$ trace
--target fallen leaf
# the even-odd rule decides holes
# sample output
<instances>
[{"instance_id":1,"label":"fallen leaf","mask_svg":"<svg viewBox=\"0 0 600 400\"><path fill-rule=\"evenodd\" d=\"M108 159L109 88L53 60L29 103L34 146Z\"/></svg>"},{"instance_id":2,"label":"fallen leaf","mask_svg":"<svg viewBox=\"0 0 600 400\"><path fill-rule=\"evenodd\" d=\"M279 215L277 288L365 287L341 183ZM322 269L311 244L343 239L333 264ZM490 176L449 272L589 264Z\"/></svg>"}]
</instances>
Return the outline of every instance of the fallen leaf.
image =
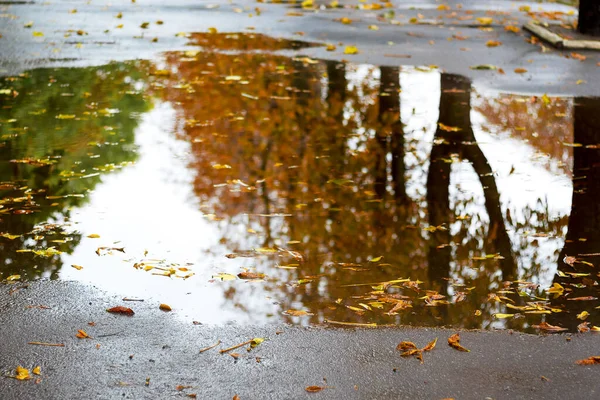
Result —
<instances>
[{"instance_id":1,"label":"fallen leaf","mask_svg":"<svg viewBox=\"0 0 600 400\"><path fill-rule=\"evenodd\" d=\"M383 258L383 256L379 256L374 258L373 258L370 260L368 260L372 263L376 263L382 260Z\"/></svg>"},{"instance_id":2,"label":"fallen leaf","mask_svg":"<svg viewBox=\"0 0 600 400\"><path fill-rule=\"evenodd\" d=\"M583 365L587 365L600 364L600 356L592 356L585 359L576 361L576 364Z\"/></svg>"},{"instance_id":3,"label":"fallen leaf","mask_svg":"<svg viewBox=\"0 0 600 400\"><path fill-rule=\"evenodd\" d=\"M551 332L556 332L565 331L568 329L557 326L551 325L546 322L543 322L537 325L532 325L532 327L541 330L543 330Z\"/></svg>"},{"instance_id":4,"label":"fallen leaf","mask_svg":"<svg viewBox=\"0 0 600 400\"><path fill-rule=\"evenodd\" d=\"M477 70L496 70L497 68L497 66L489 64L482 64L480 65L470 66L470 69Z\"/></svg>"},{"instance_id":5,"label":"fallen leaf","mask_svg":"<svg viewBox=\"0 0 600 400\"><path fill-rule=\"evenodd\" d=\"M443 131L450 132L457 132L461 130L461 129L462 128L449 126L442 123L438 123L439 129Z\"/></svg>"},{"instance_id":6,"label":"fallen leaf","mask_svg":"<svg viewBox=\"0 0 600 400\"><path fill-rule=\"evenodd\" d=\"M569 55L573 58L581 61L585 61L587 58L586 56L575 52L573 52Z\"/></svg>"},{"instance_id":7,"label":"fallen leaf","mask_svg":"<svg viewBox=\"0 0 600 400\"><path fill-rule=\"evenodd\" d=\"M18 380L26 380L30 379L29 370L20 366L17 366L16 371L16 375L13 377L16 378Z\"/></svg>"},{"instance_id":8,"label":"fallen leaf","mask_svg":"<svg viewBox=\"0 0 600 400\"><path fill-rule=\"evenodd\" d=\"M86 237L90 238L100 238L100 235L96 234L91 234Z\"/></svg>"},{"instance_id":9,"label":"fallen leaf","mask_svg":"<svg viewBox=\"0 0 600 400\"><path fill-rule=\"evenodd\" d=\"M216 278L221 280L222 281L235 280L236 278L236 276L231 274L225 273L220 273L216 275L211 276L213 277L211 278Z\"/></svg>"},{"instance_id":10,"label":"fallen leaf","mask_svg":"<svg viewBox=\"0 0 600 400\"><path fill-rule=\"evenodd\" d=\"M497 47L503 44L499 41L489 40L486 44L487 47Z\"/></svg>"},{"instance_id":11,"label":"fallen leaf","mask_svg":"<svg viewBox=\"0 0 600 400\"><path fill-rule=\"evenodd\" d=\"M36 375L41 375L41 367L39 366L37 366L33 368L32 373Z\"/></svg>"},{"instance_id":12,"label":"fallen leaf","mask_svg":"<svg viewBox=\"0 0 600 400\"><path fill-rule=\"evenodd\" d=\"M258 273L247 271L243 271L236 276L241 279L250 280L259 279L263 279L267 276L266 275L262 273Z\"/></svg>"},{"instance_id":13,"label":"fallen leaf","mask_svg":"<svg viewBox=\"0 0 600 400\"><path fill-rule=\"evenodd\" d=\"M83 269L83 267L79 265L72 264L71 266L76 269L79 270Z\"/></svg>"},{"instance_id":14,"label":"fallen leaf","mask_svg":"<svg viewBox=\"0 0 600 400\"><path fill-rule=\"evenodd\" d=\"M459 333L455 333L457 334L454 334L448 338L448 344L455 349L461 351L465 352L469 352L471 351L467 349L460 345L460 337Z\"/></svg>"},{"instance_id":15,"label":"fallen leaf","mask_svg":"<svg viewBox=\"0 0 600 400\"><path fill-rule=\"evenodd\" d=\"M519 74L526 73L528 70L524 68L515 68L514 72Z\"/></svg>"},{"instance_id":16,"label":"fallen leaf","mask_svg":"<svg viewBox=\"0 0 600 400\"><path fill-rule=\"evenodd\" d=\"M416 345L412 342L406 341L402 341L397 345L396 349L400 351L404 351L414 349L418 349Z\"/></svg>"},{"instance_id":17,"label":"fallen leaf","mask_svg":"<svg viewBox=\"0 0 600 400\"><path fill-rule=\"evenodd\" d=\"M308 392L313 393L319 392L326 388L325 386L309 386L304 389Z\"/></svg>"},{"instance_id":18,"label":"fallen leaf","mask_svg":"<svg viewBox=\"0 0 600 400\"><path fill-rule=\"evenodd\" d=\"M76 335L75 336L80 339L84 339L87 338L91 339L91 338L86 332L82 330L78 330Z\"/></svg>"},{"instance_id":19,"label":"fallen leaf","mask_svg":"<svg viewBox=\"0 0 600 400\"><path fill-rule=\"evenodd\" d=\"M312 313L302 310L298 310L290 309L286 311L285 310L284 314L292 316L304 316L313 315Z\"/></svg>"},{"instance_id":20,"label":"fallen leaf","mask_svg":"<svg viewBox=\"0 0 600 400\"><path fill-rule=\"evenodd\" d=\"M348 54L351 55L356 54L359 52L357 47L355 46L346 46L344 50L344 54Z\"/></svg>"},{"instance_id":21,"label":"fallen leaf","mask_svg":"<svg viewBox=\"0 0 600 400\"><path fill-rule=\"evenodd\" d=\"M168 312L168 311L172 311L172 309L169 305L162 303L159 306L159 308L160 310Z\"/></svg>"},{"instance_id":22,"label":"fallen leaf","mask_svg":"<svg viewBox=\"0 0 600 400\"><path fill-rule=\"evenodd\" d=\"M588 319L586 318L590 315L589 312L585 311L584 311L577 315L577 317L578 319L583 320Z\"/></svg>"},{"instance_id":23,"label":"fallen leaf","mask_svg":"<svg viewBox=\"0 0 600 400\"><path fill-rule=\"evenodd\" d=\"M500 319L511 318L515 316L515 314L508 314L500 313L497 313L493 314L495 318L496 318Z\"/></svg>"},{"instance_id":24,"label":"fallen leaf","mask_svg":"<svg viewBox=\"0 0 600 400\"><path fill-rule=\"evenodd\" d=\"M426 345L422 350L423 351L430 351L434 349L436 345L438 339L436 337L435 339Z\"/></svg>"},{"instance_id":25,"label":"fallen leaf","mask_svg":"<svg viewBox=\"0 0 600 400\"><path fill-rule=\"evenodd\" d=\"M110 313L121 314L131 316L135 314L133 310L130 308L129 308L122 306L118 306L107 309L106 311Z\"/></svg>"},{"instance_id":26,"label":"fallen leaf","mask_svg":"<svg viewBox=\"0 0 600 400\"><path fill-rule=\"evenodd\" d=\"M488 25L492 24L493 20L492 18L486 17L479 17L475 19L481 24L484 25Z\"/></svg>"}]
</instances>

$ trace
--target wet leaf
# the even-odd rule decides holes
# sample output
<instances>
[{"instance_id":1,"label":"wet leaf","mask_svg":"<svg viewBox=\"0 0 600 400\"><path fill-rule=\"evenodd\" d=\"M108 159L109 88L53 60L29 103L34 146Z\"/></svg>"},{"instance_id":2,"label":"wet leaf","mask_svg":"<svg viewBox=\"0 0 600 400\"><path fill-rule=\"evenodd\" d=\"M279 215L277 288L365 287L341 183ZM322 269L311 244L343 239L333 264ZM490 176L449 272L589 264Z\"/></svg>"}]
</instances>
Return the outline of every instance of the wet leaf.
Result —
<instances>
[{"instance_id":1,"label":"wet leaf","mask_svg":"<svg viewBox=\"0 0 600 400\"><path fill-rule=\"evenodd\" d=\"M592 356L585 359L576 361L575 363L581 365L591 365L600 364L600 356Z\"/></svg>"},{"instance_id":2,"label":"wet leaf","mask_svg":"<svg viewBox=\"0 0 600 400\"><path fill-rule=\"evenodd\" d=\"M91 339L91 338L86 332L82 330L78 330L76 335L75 336L80 339L84 339L87 338Z\"/></svg>"},{"instance_id":3,"label":"wet leaf","mask_svg":"<svg viewBox=\"0 0 600 400\"><path fill-rule=\"evenodd\" d=\"M357 47L355 46L346 46L344 50L344 54L353 55L358 53L359 52Z\"/></svg>"},{"instance_id":4,"label":"wet leaf","mask_svg":"<svg viewBox=\"0 0 600 400\"><path fill-rule=\"evenodd\" d=\"M263 279L267 276L265 275L266 274L247 271L243 271L237 275L239 279L252 280L258 280Z\"/></svg>"},{"instance_id":5,"label":"wet leaf","mask_svg":"<svg viewBox=\"0 0 600 400\"><path fill-rule=\"evenodd\" d=\"M305 388L306 391L310 393L316 393L321 391L327 387L325 386L309 386Z\"/></svg>"},{"instance_id":6,"label":"wet leaf","mask_svg":"<svg viewBox=\"0 0 600 400\"><path fill-rule=\"evenodd\" d=\"M13 377L16 378L18 380L26 380L30 379L30 377L29 370L20 366L17 366L16 371L16 375Z\"/></svg>"},{"instance_id":7,"label":"wet leaf","mask_svg":"<svg viewBox=\"0 0 600 400\"><path fill-rule=\"evenodd\" d=\"M172 309L169 305L162 303L159 305L159 309L163 311L170 312L168 311L172 311Z\"/></svg>"},{"instance_id":8,"label":"wet leaf","mask_svg":"<svg viewBox=\"0 0 600 400\"><path fill-rule=\"evenodd\" d=\"M518 74L522 74L528 72L528 70L524 68L516 68L515 67L514 72Z\"/></svg>"},{"instance_id":9,"label":"wet leaf","mask_svg":"<svg viewBox=\"0 0 600 400\"><path fill-rule=\"evenodd\" d=\"M86 237L90 238L100 238L100 235L96 234L91 234Z\"/></svg>"},{"instance_id":10,"label":"wet leaf","mask_svg":"<svg viewBox=\"0 0 600 400\"><path fill-rule=\"evenodd\" d=\"M457 350L465 352L469 352L471 351L467 349L460 345L460 337L459 333L455 333L457 334L454 334L448 338L448 345Z\"/></svg>"},{"instance_id":11,"label":"wet leaf","mask_svg":"<svg viewBox=\"0 0 600 400\"><path fill-rule=\"evenodd\" d=\"M135 314L133 310L130 308L129 308L122 306L118 306L107 309L106 311L110 313L121 314L131 316Z\"/></svg>"},{"instance_id":12,"label":"wet leaf","mask_svg":"<svg viewBox=\"0 0 600 400\"><path fill-rule=\"evenodd\" d=\"M508 314L500 313L496 313L494 314L493 314L495 318L502 319L511 318L515 316L515 314Z\"/></svg>"},{"instance_id":13,"label":"wet leaf","mask_svg":"<svg viewBox=\"0 0 600 400\"><path fill-rule=\"evenodd\" d=\"M306 316L313 315L312 313L302 310L288 309L290 310L285 311L284 314L292 316L298 316L296 317L302 316Z\"/></svg>"},{"instance_id":14,"label":"wet leaf","mask_svg":"<svg viewBox=\"0 0 600 400\"><path fill-rule=\"evenodd\" d=\"M448 132L457 132L461 130L462 129L458 127L454 127L446 125L440 122L439 124L438 122L438 127L442 130Z\"/></svg>"},{"instance_id":15,"label":"wet leaf","mask_svg":"<svg viewBox=\"0 0 600 400\"><path fill-rule=\"evenodd\" d=\"M83 268L82 266L74 264L71 265L71 266L76 269L78 270L82 270Z\"/></svg>"},{"instance_id":16,"label":"wet leaf","mask_svg":"<svg viewBox=\"0 0 600 400\"><path fill-rule=\"evenodd\" d=\"M36 375L41 375L41 367L39 366L37 366L33 368L32 373Z\"/></svg>"},{"instance_id":17,"label":"wet leaf","mask_svg":"<svg viewBox=\"0 0 600 400\"><path fill-rule=\"evenodd\" d=\"M493 19L488 17L479 17L475 19L481 24L484 25L489 25L493 23Z\"/></svg>"},{"instance_id":18,"label":"wet leaf","mask_svg":"<svg viewBox=\"0 0 600 400\"><path fill-rule=\"evenodd\" d=\"M436 337L435 339L426 345L422 350L423 351L430 351L434 349L436 345L438 339Z\"/></svg>"},{"instance_id":19,"label":"wet leaf","mask_svg":"<svg viewBox=\"0 0 600 400\"><path fill-rule=\"evenodd\" d=\"M212 278L220 279L222 281L236 280L236 276L232 274L226 273L220 273L216 275L211 276L213 277Z\"/></svg>"},{"instance_id":20,"label":"wet leaf","mask_svg":"<svg viewBox=\"0 0 600 400\"><path fill-rule=\"evenodd\" d=\"M501 45L502 45L502 43L501 41L489 40L486 44L487 47L497 47Z\"/></svg>"},{"instance_id":21,"label":"wet leaf","mask_svg":"<svg viewBox=\"0 0 600 400\"><path fill-rule=\"evenodd\" d=\"M557 332L569 330L567 328L563 328L558 326L551 325L546 322L543 322L537 325L532 325L532 327L541 330L552 332Z\"/></svg>"},{"instance_id":22,"label":"wet leaf","mask_svg":"<svg viewBox=\"0 0 600 400\"><path fill-rule=\"evenodd\" d=\"M383 258L383 256L379 256L374 258L373 258L369 260L369 262L374 263L376 263L382 260Z\"/></svg>"},{"instance_id":23,"label":"wet leaf","mask_svg":"<svg viewBox=\"0 0 600 400\"><path fill-rule=\"evenodd\" d=\"M398 344L396 349L400 351L404 351L414 349L418 349L416 345L412 342L407 341L403 341Z\"/></svg>"},{"instance_id":24,"label":"wet leaf","mask_svg":"<svg viewBox=\"0 0 600 400\"><path fill-rule=\"evenodd\" d=\"M590 314L588 313L590 312L584 311L577 315L577 317L578 319L583 320L587 319Z\"/></svg>"},{"instance_id":25,"label":"wet leaf","mask_svg":"<svg viewBox=\"0 0 600 400\"><path fill-rule=\"evenodd\" d=\"M11 281L15 281L21 279L21 275L15 274L16 275L11 275L6 278L6 281L10 282Z\"/></svg>"}]
</instances>

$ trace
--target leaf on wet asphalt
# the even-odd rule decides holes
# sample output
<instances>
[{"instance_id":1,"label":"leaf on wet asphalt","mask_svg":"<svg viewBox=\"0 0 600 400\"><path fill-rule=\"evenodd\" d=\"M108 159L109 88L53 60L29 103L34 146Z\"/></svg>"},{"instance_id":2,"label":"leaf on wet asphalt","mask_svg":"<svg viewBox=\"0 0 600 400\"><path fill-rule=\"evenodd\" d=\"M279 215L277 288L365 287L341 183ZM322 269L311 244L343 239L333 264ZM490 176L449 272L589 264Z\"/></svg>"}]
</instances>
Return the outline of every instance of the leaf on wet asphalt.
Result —
<instances>
[{"instance_id":1,"label":"leaf on wet asphalt","mask_svg":"<svg viewBox=\"0 0 600 400\"><path fill-rule=\"evenodd\" d=\"M481 24L484 25L488 25L492 24L493 20L492 18L486 17L479 17L475 19Z\"/></svg>"},{"instance_id":2,"label":"leaf on wet asphalt","mask_svg":"<svg viewBox=\"0 0 600 400\"><path fill-rule=\"evenodd\" d=\"M327 387L325 386L318 386L314 385L316 386L309 386L305 388L306 391L310 393L316 393L321 391Z\"/></svg>"},{"instance_id":3,"label":"leaf on wet asphalt","mask_svg":"<svg viewBox=\"0 0 600 400\"><path fill-rule=\"evenodd\" d=\"M583 322L577 326L577 329L579 333L585 333L590 331L590 326L589 328L590 322Z\"/></svg>"},{"instance_id":4,"label":"leaf on wet asphalt","mask_svg":"<svg viewBox=\"0 0 600 400\"><path fill-rule=\"evenodd\" d=\"M7 282L14 281L21 279L21 275L15 274L16 275L11 275L6 278L6 280Z\"/></svg>"},{"instance_id":5,"label":"leaf on wet asphalt","mask_svg":"<svg viewBox=\"0 0 600 400\"><path fill-rule=\"evenodd\" d=\"M496 70L497 68L497 66L489 64L480 64L482 65L478 65L470 66L470 69L475 70Z\"/></svg>"},{"instance_id":6,"label":"leaf on wet asphalt","mask_svg":"<svg viewBox=\"0 0 600 400\"><path fill-rule=\"evenodd\" d=\"M487 47L497 47L502 45L502 43L501 41L489 40L486 44Z\"/></svg>"},{"instance_id":7,"label":"leaf on wet asphalt","mask_svg":"<svg viewBox=\"0 0 600 400\"><path fill-rule=\"evenodd\" d=\"M36 375L41 375L41 367L39 366L37 366L33 368L32 373Z\"/></svg>"},{"instance_id":8,"label":"leaf on wet asphalt","mask_svg":"<svg viewBox=\"0 0 600 400\"><path fill-rule=\"evenodd\" d=\"M436 337L435 339L426 345L422 350L423 351L430 351L434 349L436 345L438 339Z\"/></svg>"},{"instance_id":9,"label":"leaf on wet asphalt","mask_svg":"<svg viewBox=\"0 0 600 400\"><path fill-rule=\"evenodd\" d=\"M581 313L577 315L577 318L581 320L585 320L590 315L589 312L585 311L582 311Z\"/></svg>"},{"instance_id":10,"label":"leaf on wet asphalt","mask_svg":"<svg viewBox=\"0 0 600 400\"><path fill-rule=\"evenodd\" d=\"M80 339L87 339L85 338L91 339L91 338L86 332L82 330L78 330L76 335L75 336Z\"/></svg>"},{"instance_id":11,"label":"leaf on wet asphalt","mask_svg":"<svg viewBox=\"0 0 600 400\"><path fill-rule=\"evenodd\" d=\"M471 351L467 349L460 345L460 337L459 333L458 333L451 335L448 339L448 344L453 348L460 351L466 352L470 352Z\"/></svg>"},{"instance_id":12,"label":"leaf on wet asphalt","mask_svg":"<svg viewBox=\"0 0 600 400\"><path fill-rule=\"evenodd\" d=\"M172 311L172 309L169 305L162 303L159 306L159 308L160 310L168 312L168 311Z\"/></svg>"},{"instance_id":13,"label":"leaf on wet asphalt","mask_svg":"<svg viewBox=\"0 0 600 400\"><path fill-rule=\"evenodd\" d=\"M407 341L403 341L398 344L396 349L400 351L404 351L412 349L418 349L416 345L412 342Z\"/></svg>"},{"instance_id":14,"label":"leaf on wet asphalt","mask_svg":"<svg viewBox=\"0 0 600 400\"><path fill-rule=\"evenodd\" d=\"M514 71L515 73L522 74L528 72L528 70L524 68L515 68Z\"/></svg>"},{"instance_id":15,"label":"leaf on wet asphalt","mask_svg":"<svg viewBox=\"0 0 600 400\"><path fill-rule=\"evenodd\" d=\"M570 54L571 58L576 59L580 61L584 61L588 58L586 56L575 52L573 52Z\"/></svg>"},{"instance_id":16,"label":"leaf on wet asphalt","mask_svg":"<svg viewBox=\"0 0 600 400\"><path fill-rule=\"evenodd\" d=\"M533 328L550 332L556 332L565 331L568 329L557 326L551 325L546 322L543 322L537 325L532 325Z\"/></svg>"},{"instance_id":17,"label":"leaf on wet asphalt","mask_svg":"<svg viewBox=\"0 0 600 400\"><path fill-rule=\"evenodd\" d=\"M355 46L346 46L344 50L344 54L346 54L351 55L356 54L359 52L357 47Z\"/></svg>"},{"instance_id":18,"label":"leaf on wet asphalt","mask_svg":"<svg viewBox=\"0 0 600 400\"><path fill-rule=\"evenodd\" d=\"M30 379L30 377L29 370L20 366L17 366L16 370L16 374L14 377L15 379L20 380L26 380Z\"/></svg>"},{"instance_id":19,"label":"leaf on wet asphalt","mask_svg":"<svg viewBox=\"0 0 600 400\"><path fill-rule=\"evenodd\" d=\"M237 275L239 279L252 280L258 280L263 279L267 276L266 275L262 273L253 272L249 271L243 271Z\"/></svg>"},{"instance_id":20,"label":"leaf on wet asphalt","mask_svg":"<svg viewBox=\"0 0 600 400\"><path fill-rule=\"evenodd\" d=\"M106 310L107 312L117 314L121 314L131 316L135 314L133 310L130 308L122 306L115 306L117 307L113 307Z\"/></svg>"},{"instance_id":21,"label":"leaf on wet asphalt","mask_svg":"<svg viewBox=\"0 0 600 400\"><path fill-rule=\"evenodd\" d=\"M586 359L584 359L576 361L576 364L583 365L589 365L600 364L600 356L591 356Z\"/></svg>"}]
</instances>

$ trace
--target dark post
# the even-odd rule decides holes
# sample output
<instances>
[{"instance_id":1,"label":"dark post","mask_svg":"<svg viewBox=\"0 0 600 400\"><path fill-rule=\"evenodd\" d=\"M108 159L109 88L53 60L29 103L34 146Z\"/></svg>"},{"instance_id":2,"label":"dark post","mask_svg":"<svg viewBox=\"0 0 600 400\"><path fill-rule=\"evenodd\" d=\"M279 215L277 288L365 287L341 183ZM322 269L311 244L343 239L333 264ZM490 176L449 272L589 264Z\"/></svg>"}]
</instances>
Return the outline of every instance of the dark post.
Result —
<instances>
[{"instance_id":1,"label":"dark post","mask_svg":"<svg viewBox=\"0 0 600 400\"><path fill-rule=\"evenodd\" d=\"M595 36L600 36L600 1L596 0L580 0L579 10L578 29L581 33L590 35Z\"/></svg>"}]
</instances>

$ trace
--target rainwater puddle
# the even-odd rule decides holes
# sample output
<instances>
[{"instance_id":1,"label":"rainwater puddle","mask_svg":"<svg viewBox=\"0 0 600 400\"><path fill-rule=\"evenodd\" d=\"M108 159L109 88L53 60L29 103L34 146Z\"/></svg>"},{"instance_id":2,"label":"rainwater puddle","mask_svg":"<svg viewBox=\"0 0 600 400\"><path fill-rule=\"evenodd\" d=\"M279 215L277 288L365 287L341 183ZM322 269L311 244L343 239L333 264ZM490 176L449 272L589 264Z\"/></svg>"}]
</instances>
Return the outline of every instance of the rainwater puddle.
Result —
<instances>
[{"instance_id":1,"label":"rainwater puddle","mask_svg":"<svg viewBox=\"0 0 600 400\"><path fill-rule=\"evenodd\" d=\"M426 68L361 65L261 52L304 47L245 35L196 34L191 39L205 50L167 53L157 60L116 63L91 68L40 69L0 80L0 278L11 283L44 277L85 282L124 296L168 303L181 319L211 324L326 323L336 327L348 324L437 326L532 331L544 322L574 331L600 324L596 266L600 249L600 211L594 195L600 188L598 99L521 96L489 92L473 86L468 79Z\"/></svg>"}]
</instances>

